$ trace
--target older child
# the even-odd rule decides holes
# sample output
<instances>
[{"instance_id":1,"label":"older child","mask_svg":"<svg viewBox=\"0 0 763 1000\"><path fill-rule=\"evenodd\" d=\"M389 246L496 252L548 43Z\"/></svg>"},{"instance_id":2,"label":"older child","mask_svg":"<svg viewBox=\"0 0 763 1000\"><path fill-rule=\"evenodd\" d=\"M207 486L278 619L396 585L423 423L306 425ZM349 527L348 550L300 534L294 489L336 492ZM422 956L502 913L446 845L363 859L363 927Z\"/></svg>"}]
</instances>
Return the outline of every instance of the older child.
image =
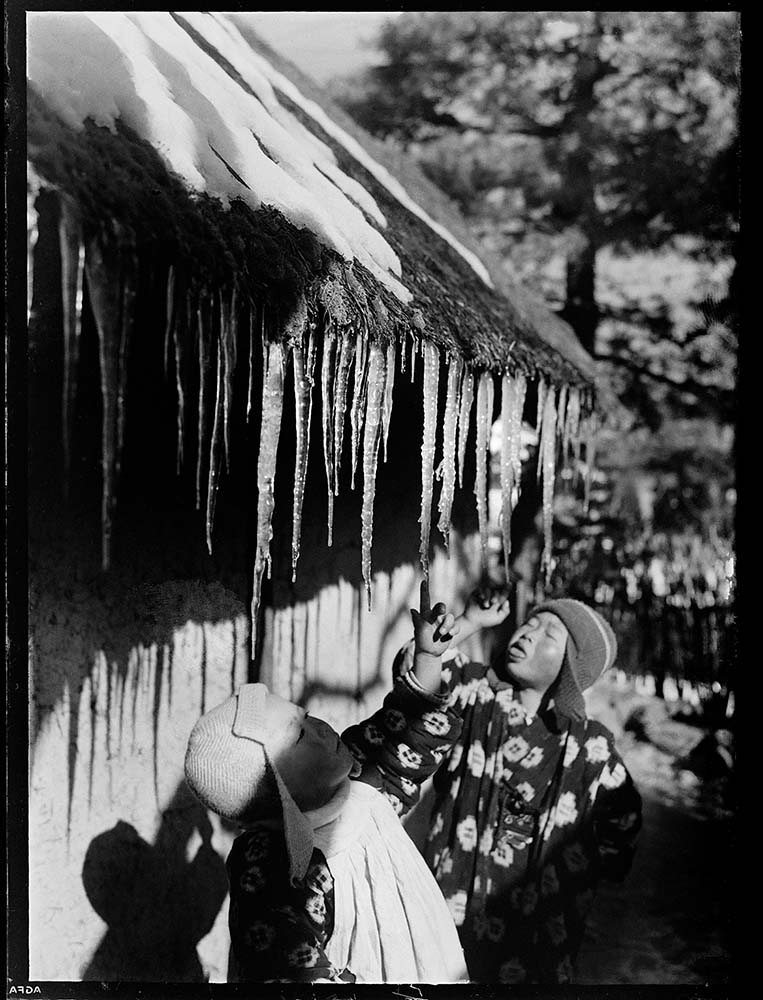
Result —
<instances>
[{"instance_id":1,"label":"older child","mask_svg":"<svg viewBox=\"0 0 763 1000\"><path fill-rule=\"evenodd\" d=\"M443 603L430 609L427 588L423 584L420 611L411 610L415 635L410 672L398 680L379 711L367 721L349 728L341 739L328 724L307 714L303 709L270 693L263 684L243 684L236 695L201 717L191 733L185 763L187 783L204 804L245 830L235 840L227 862L231 895L229 924L238 979L260 981L404 983L460 982L468 979L458 935L444 899L433 876L397 817L414 803L419 783L432 773L460 733L460 723L447 705L449 694L441 690L441 656L458 630Z\"/></svg>"},{"instance_id":2,"label":"older child","mask_svg":"<svg viewBox=\"0 0 763 1000\"><path fill-rule=\"evenodd\" d=\"M462 737L434 779L435 801L424 853L453 912L473 980L484 982L566 983L572 980L574 963L599 877L622 880L630 866L641 817L641 800L605 726L587 717L582 692L613 664L617 646L613 632L598 612L577 600L561 599L539 604L513 635L497 672L456 652L443 671L451 689L451 706L463 717ZM508 602L495 593L482 600L475 594L460 620L460 640L480 628L500 624L508 614ZM403 649L396 659L395 671L404 673L411 652Z\"/></svg>"}]
</instances>

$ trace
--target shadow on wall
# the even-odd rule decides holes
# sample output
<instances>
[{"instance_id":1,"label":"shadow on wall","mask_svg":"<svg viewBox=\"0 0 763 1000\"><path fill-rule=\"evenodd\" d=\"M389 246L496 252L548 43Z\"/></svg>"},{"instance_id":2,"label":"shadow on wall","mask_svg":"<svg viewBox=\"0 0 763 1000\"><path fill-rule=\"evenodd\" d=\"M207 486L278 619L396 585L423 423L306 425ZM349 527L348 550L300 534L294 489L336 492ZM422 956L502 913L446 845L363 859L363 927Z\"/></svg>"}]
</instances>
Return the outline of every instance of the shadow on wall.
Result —
<instances>
[{"instance_id":1,"label":"shadow on wall","mask_svg":"<svg viewBox=\"0 0 763 1000\"><path fill-rule=\"evenodd\" d=\"M226 866L211 844L213 830L206 811L181 784L163 817L154 845L144 840L130 824L121 820L91 841L86 854L82 874L83 884L92 907L108 925L108 931L81 975L83 980L117 981L202 982L207 980L197 952L198 942L210 932L228 893ZM189 846L199 837L201 842L189 861Z\"/></svg>"},{"instance_id":2,"label":"shadow on wall","mask_svg":"<svg viewBox=\"0 0 763 1000\"><path fill-rule=\"evenodd\" d=\"M51 554L50 566L61 566L61 572L29 604L36 663L34 692L36 736L49 714L60 711L61 690L66 686L70 692L68 720L68 815L71 820L75 774L80 753L88 748L81 746L81 715L89 712L88 726L91 744L89 748L88 805L92 804L93 766L101 751L113 752L114 746L134 746L138 716L137 699L140 691L147 692L151 702L151 744L154 785L158 794L160 758L159 722L162 697L171 699L176 688L198 692L198 714L203 713L210 670L214 670L222 682L223 674L232 693L236 685L237 655L244 635L236 623L245 610L236 596L218 584L191 580L170 580L161 585L127 586L123 580L103 582L96 588L68 581L65 563ZM175 663L176 642L185 643L187 648L179 648L179 662ZM97 680L100 675L105 692L98 695ZM96 732L105 745L96 747ZM91 691L89 702L82 696L86 689ZM98 676L99 657L104 665Z\"/></svg>"}]
</instances>

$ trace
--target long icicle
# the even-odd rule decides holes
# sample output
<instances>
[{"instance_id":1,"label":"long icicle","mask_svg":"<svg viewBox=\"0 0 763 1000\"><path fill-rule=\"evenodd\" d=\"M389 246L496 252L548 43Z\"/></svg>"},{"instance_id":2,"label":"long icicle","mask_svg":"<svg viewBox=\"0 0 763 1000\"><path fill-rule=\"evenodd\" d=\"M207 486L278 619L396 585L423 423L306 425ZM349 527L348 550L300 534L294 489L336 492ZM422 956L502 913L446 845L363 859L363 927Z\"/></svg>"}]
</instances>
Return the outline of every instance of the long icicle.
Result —
<instances>
[{"instance_id":1,"label":"long icicle","mask_svg":"<svg viewBox=\"0 0 763 1000\"><path fill-rule=\"evenodd\" d=\"M545 399L548 387L544 379L539 374L537 388L537 401L535 430L536 428L538 453L536 470L537 480L540 482L542 471L542 433Z\"/></svg>"},{"instance_id":2,"label":"long icicle","mask_svg":"<svg viewBox=\"0 0 763 1000\"><path fill-rule=\"evenodd\" d=\"M569 392L567 383L563 383L559 391L557 402L556 424L562 462L564 459L564 432L566 423L568 403L569 397L568 392Z\"/></svg>"},{"instance_id":3,"label":"long icicle","mask_svg":"<svg viewBox=\"0 0 763 1000\"><path fill-rule=\"evenodd\" d=\"M342 333L338 351L337 369L334 399L333 426L334 448L334 495L338 497L343 445L344 428L349 372L355 351L355 340L350 331L346 330Z\"/></svg>"},{"instance_id":4,"label":"long icicle","mask_svg":"<svg viewBox=\"0 0 763 1000\"><path fill-rule=\"evenodd\" d=\"M222 433L224 402L224 357L225 349L224 342L226 325L222 295L220 291L219 313L220 323L216 340L216 391L212 433L210 443L206 507L206 541L209 554L212 554L212 537L219 477L220 455L220 446Z\"/></svg>"},{"instance_id":5,"label":"long icicle","mask_svg":"<svg viewBox=\"0 0 763 1000\"><path fill-rule=\"evenodd\" d=\"M476 460L475 493L477 508L482 562L483 568L487 569L488 521L487 492L488 465L487 460L493 408L493 395L494 391L492 374L486 370L480 375L477 393L477 407Z\"/></svg>"},{"instance_id":6,"label":"long icicle","mask_svg":"<svg viewBox=\"0 0 763 1000\"><path fill-rule=\"evenodd\" d=\"M516 508L521 492L522 465L521 460L521 444L522 420L527 389L527 380L523 374L516 374L513 381L514 387L512 395L512 405L510 421L512 478L513 480L511 501L512 509Z\"/></svg>"},{"instance_id":7,"label":"long icicle","mask_svg":"<svg viewBox=\"0 0 763 1000\"><path fill-rule=\"evenodd\" d=\"M555 386L549 385L545 394L540 447L538 460L542 467L542 512L544 541L541 565L547 587L549 583L553 563L552 556L553 493L554 489L557 443Z\"/></svg>"},{"instance_id":8,"label":"long icicle","mask_svg":"<svg viewBox=\"0 0 763 1000\"><path fill-rule=\"evenodd\" d=\"M210 360L209 337L203 316L203 302L200 294L196 309L198 356L199 368L198 423L196 486L196 509L201 510L202 486L202 473L204 453L206 441L206 429L207 423L206 408L207 378Z\"/></svg>"},{"instance_id":9,"label":"long icicle","mask_svg":"<svg viewBox=\"0 0 763 1000\"><path fill-rule=\"evenodd\" d=\"M464 465L474 390L474 375L468 368L464 374L461 386L458 427L458 481L459 487L463 487L464 477Z\"/></svg>"},{"instance_id":10,"label":"long icicle","mask_svg":"<svg viewBox=\"0 0 763 1000\"><path fill-rule=\"evenodd\" d=\"M64 497L68 496L71 461L71 439L73 430L74 404L77 388L77 378L82 320L85 249L79 220L66 199L62 199L60 207L59 235L61 262L64 350L63 377L62 414L64 470Z\"/></svg>"},{"instance_id":11,"label":"long icicle","mask_svg":"<svg viewBox=\"0 0 763 1000\"><path fill-rule=\"evenodd\" d=\"M375 486L385 391L385 375L386 361L384 351L375 343L371 343L369 352L365 417L363 437L363 494L361 520L362 574L365 582L369 612L372 606L371 595L371 553L373 537L373 517L375 494Z\"/></svg>"},{"instance_id":12,"label":"long icicle","mask_svg":"<svg viewBox=\"0 0 763 1000\"><path fill-rule=\"evenodd\" d=\"M257 533L250 618L252 659L256 652L257 620L260 601L262 576L266 566L270 566L270 544L273 536L272 519L275 501L274 494L277 452L283 407L284 373L285 360L283 346L279 343L265 343L264 348L264 363L262 409L257 474L258 499L257 504Z\"/></svg>"},{"instance_id":13,"label":"long icicle","mask_svg":"<svg viewBox=\"0 0 763 1000\"><path fill-rule=\"evenodd\" d=\"M36 204L40 188L40 179L30 164L27 160L27 286L27 325L31 321L34 289L34 254L39 235L38 214Z\"/></svg>"},{"instance_id":14,"label":"long icicle","mask_svg":"<svg viewBox=\"0 0 763 1000\"><path fill-rule=\"evenodd\" d=\"M511 519L513 508L514 484L514 466L512 460L512 437L514 430L513 422L515 386L514 380L508 373L504 373L501 382L501 443L500 466L501 506L501 523L505 569L508 580L511 546Z\"/></svg>"},{"instance_id":15,"label":"long icicle","mask_svg":"<svg viewBox=\"0 0 763 1000\"><path fill-rule=\"evenodd\" d=\"M443 429L442 483L438 505L439 518L438 527L443 537L446 549L449 555L449 541L451 526L451 515L454 496L456 476L456 439L458 415L459 395L464 367L463 362L459 354L449 358L446 398Z\"/></svg>"},{"instance_id":16,"label":"long icicle","mask_svg":"<svg viewBox=\"0 0 763 1000\"><path fill-rule=\"evenodd\" d=\"M256 307L250 303L248 314L249 314L249 339L248 362L248 376L247 393L246 416L248 422L251 411L254 375L254 337L255 315Z\"/></svg>"},{"instance_id":17,"label":"long icicle","mask_svg":"<svg viewBox=\"0 0 763 1000\"><path fill-rule=\"evenodd\" d=\"M174 327L174 342L177 406L177 455L176 472L180 473L184 460L185 412L185 404L186 394L184 381L185 361L185 340L180 328L180 324L176 323ZM190 294L186 292L184 316L185 314L185 331L188 336L193 327L193 309Z\"/></svg>"},{"instance_id":18,"label":"long icicle","mask_svg":"<svg viewBox=\"0 0 763 1000\"><path fill-rule=\"evenodd\" d=\"M303 505L309 450L311 411L312 413L312 392L314 380L315 348L314 332L311 328L306 351L303 342L293 347L296 441L294 481L292 541L292 582L296 581L297 564L299 557Z\"/></svg>"},{"instance_id":19,"label":"long icicle","mask_svg":"<svg viewBox=\"0 0 763 1000\"><path fill-rule=\"evenodd\" d=\"M327 543L330 547L333 543L334 486L335 480L334 462L335 464L333 425L334 402L333 395L336 375L337 341L335 329L331 326L326 329L323 339L323 350L321 372L323 447L327 486Z\"/></svg>"},{"instance_id":20,"label":"long icicle","mask_svg":"<svg viewBox=\"0 0 763 1000\"><path fill-rule=\"evenodd\" d=\"M568 397L568 402L563 435L563 451L565 463L574 457L573 470L574 477L577 477L577 464L579 452L579 444L578 440L580 416L580 391L575 387L570 387Z\"/></svg>"},{"instance_id":21,"label":"long icicle","mask_svg":"<svg viewBox=\"0 0 763 1000\"><path fill-rule=\"evenodd\" d=\"M591 489L594 477L596 435L597 431L596 417L594 413L590 413L586 418L582 429L585 434L586 440L585 476L584 485L584 510L587 516L590 508Z\"/></svg>"},{"instance_id":22,"label":"long icicle","mask_svg":"<svg viewBox=\"0 0 763 1000\"><path fill-rule=\"evenodd\" d=\"M384 463L386 463L388 455L387 446L393 401L393 392L396 363L396 342L393 338L387 346L386 357L384 394L382 415L383 433Z\"/></svg>"},{"instance_id":23,"label":"long icicle","mask_svg":"<svg viewBox=\"0 0 763 1000\"><path fill-rule=\"evenodd\" d=\"M355 490L355 478L361 437L367 380L368 354L368 342L363 332L359 331L356 338L355 366L352 403L351 408L351 448L352 456L351 479L351 489Z\"/></svg>"},{"instance_id":24,"label":"long icicle","mask_svg":"<svg viewBox=\"0 0 763 1000\"><path fill-rule=\"evenodd\" d=\"M526 381L522 375L512 376L506 373L502 378L500 478L501 488L501 521L505 570L508 578L511 548L511 518L519 498L521 485L521 425L526 387Z\"/></svg>"},{"instance_id":25,"label":"long icicle","mask_svg":"<svg viewBox=\"0 0 763 1000\"><path fill-rule=\"evenodd\" d=\"M230 432L230 415L232 408L233 387L235 371L237 362L238 318L238 297L237 288L235 283L231 291L229 303L224 304L221 316L225 321L223 332L223 436L226 471L230 474L230 453L231 449ZM221 297L221 306L223 301Z\"/></svg>"},{"instance_id":26,"label":"long icicle","mask_svg":"<svg viewBox=\"0 0 763 1000\"><path fill-rule=\"evenodd\" d=\"M429 577L429 549L433 487L435 443L436 436L440 356L438 348L427 339L422 346L424 362L423 375L423 409L424 415L421 453L422 485L421 489L420 542L420 559L425 579Z\"/></svg>"},{"instance_id":27,"label":"long icicle","mask_svg":"<svg viewBox=\"0 0 763 1000\"><path fill-rule=\"evenodd\" d=\"M168 269L167 280L166 301L165 326L163 360L165 378L168 378L169 366L169 347L173 329L176 322L175 309L176 287L176 277L174 264L170 264Z\"/></svg>"},{"instance_id":28,"label":"long icicle","mask_svg":"<svg viewBox=\"0 0 763 1000\"><path fill-rule=\"evenodd\" d=\"M114 252L94 239L87 244L85 263L91 306L98 334L102 409L102 437L101 456L102 478L101 518L102 540L102 570L106 570L110 567L113 505L114 501L116 439L116 419L119 376L119 358L121 334L121 292L119 280L119 269Z\"/></svg>"},{"instance_id":29,"label":"long icicle","mask_svg":"<svg viewBox=\"0 0 763 1000\"><path fill-rule=\"evenodd\" d=\"M115 483L119 481L126 423L128 362L134 312L134 303L136 294L137 264L134 253L128 249L123 257L121 271L121 297L120 330L116 416Z\"/></svg>"}]
</instances>

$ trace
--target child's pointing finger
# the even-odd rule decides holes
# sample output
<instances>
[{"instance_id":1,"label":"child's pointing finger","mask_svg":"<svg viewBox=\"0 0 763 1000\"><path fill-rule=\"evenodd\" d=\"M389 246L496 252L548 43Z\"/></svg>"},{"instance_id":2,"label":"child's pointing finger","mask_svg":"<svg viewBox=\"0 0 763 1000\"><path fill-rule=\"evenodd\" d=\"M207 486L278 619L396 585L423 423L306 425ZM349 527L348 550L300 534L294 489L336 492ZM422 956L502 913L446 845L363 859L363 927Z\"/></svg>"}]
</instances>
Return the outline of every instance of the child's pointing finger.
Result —
<instances>
[{"instance_id":1,"label":"child's pointing finger","mask_svg":"<svg viewBox=\"0 0 763 1000\"><path fill-rule=\"evenodd\" d=\"M430 610L430 599L428 582L425 578L421 583L420 588L420 606L419 610L422 615L426 615Z\"/></svg>"}]
</instances>

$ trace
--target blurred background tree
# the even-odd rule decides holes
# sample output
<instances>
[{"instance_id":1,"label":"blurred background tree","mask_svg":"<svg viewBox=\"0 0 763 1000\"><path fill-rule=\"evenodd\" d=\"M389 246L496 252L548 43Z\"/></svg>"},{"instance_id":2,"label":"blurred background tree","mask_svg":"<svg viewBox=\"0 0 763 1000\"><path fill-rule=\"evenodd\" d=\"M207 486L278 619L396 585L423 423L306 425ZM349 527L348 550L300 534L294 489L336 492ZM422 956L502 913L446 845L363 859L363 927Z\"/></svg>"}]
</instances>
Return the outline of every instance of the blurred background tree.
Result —
<instances>
[{"instance_id":1,"label":"blurred background tree","mask_svg":"<svg viewBox=\"0 0 763 1000\"><path fill-rule=\"evenodd\" d=\"M461 206L482 244L502 257L505 267L557 309L600 365L628 415L609 420L598 440L596 479L587 511L574 477L563 483L557 502L556 573L551 585L603 600L619 580L632 605L655 586L649 575L660 564L665 601L675 591L692 604L696 588L713 591L713 601L728 606L731 600L734 493L733 459L737 309L739 12L458 11L405 13L381 28L379 64L333 84L334 95L365 128L380 137L395 136L415 154L425 172Z\"/></svg>"}]
</instances>

